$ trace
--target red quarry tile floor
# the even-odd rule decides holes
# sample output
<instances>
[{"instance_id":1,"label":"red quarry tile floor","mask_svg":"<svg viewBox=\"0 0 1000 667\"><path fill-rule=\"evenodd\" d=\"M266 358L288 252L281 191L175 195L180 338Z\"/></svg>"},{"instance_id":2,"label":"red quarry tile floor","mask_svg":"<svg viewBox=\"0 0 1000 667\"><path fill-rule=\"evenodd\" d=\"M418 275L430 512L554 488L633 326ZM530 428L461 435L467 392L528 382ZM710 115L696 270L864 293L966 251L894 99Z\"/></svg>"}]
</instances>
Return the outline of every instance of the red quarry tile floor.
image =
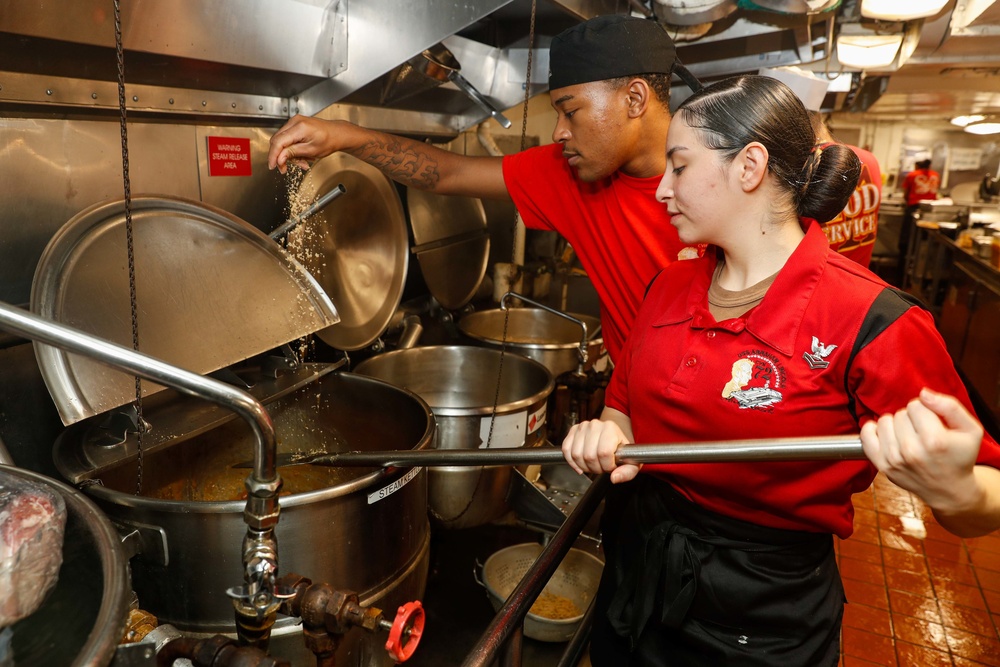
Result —
<instances>
[{"instance_id":1,"label":"red quarry tile floor","mask_svg":"<svg viewBox=\"0 0 1000 667\"><path fill-rule=\"evenodd\" d=\"M1000 667L1000 532L974 539L961 539L943 530L920 500L880 475L870 489L855 496L855 532L849 540L837 540L838 561L848 600L845 609L841 664L845 667L870 667L877 664L892 667L971 667L985 665Z\"/></svg>"}]
</instances>

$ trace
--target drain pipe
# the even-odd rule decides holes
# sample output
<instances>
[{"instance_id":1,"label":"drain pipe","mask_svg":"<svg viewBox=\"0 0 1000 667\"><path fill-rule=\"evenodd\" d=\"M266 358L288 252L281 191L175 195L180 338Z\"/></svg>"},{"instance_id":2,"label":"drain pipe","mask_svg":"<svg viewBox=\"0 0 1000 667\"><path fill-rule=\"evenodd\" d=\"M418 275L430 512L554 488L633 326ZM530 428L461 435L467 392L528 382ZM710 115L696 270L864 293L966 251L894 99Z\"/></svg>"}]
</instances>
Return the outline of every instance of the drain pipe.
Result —
<instances>
[{"instance_id":1,"label":"drain pipe","mask_svg":"<svg viewBox=\"0 0 1000 667\"><path fill-rule=\"evenodd\" d=\"M246 481L248 496L244 517L247 529L242 552L246 586L232 594L237 614L237 629L243 642L262 647L266 646L279 603L274 594L274 581L277 571L277 544L274 531L279 515L278 492L282 483L276 469L276 440L273 424L264 407L249 394L228 384L181 369L139 352L45 319L0 301L0 329L94 359L113 368L125 371L192 396L202 398L231 410L247 422L253 433L255 443L253 469Z\"/></svg>"}]
</instances>

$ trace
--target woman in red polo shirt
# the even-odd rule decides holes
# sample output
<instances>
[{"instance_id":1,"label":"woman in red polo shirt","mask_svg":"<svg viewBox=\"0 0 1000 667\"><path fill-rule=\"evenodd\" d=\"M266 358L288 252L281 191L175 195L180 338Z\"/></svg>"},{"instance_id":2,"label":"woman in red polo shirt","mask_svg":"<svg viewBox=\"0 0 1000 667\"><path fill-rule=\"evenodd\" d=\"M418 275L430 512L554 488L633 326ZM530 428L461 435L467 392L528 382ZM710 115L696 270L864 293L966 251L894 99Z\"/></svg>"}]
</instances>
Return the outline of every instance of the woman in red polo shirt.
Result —
<instances>
[{"instance_id":1,"label":"woman in red polo shirt","mask_svg":"<svg viewBox=\"0 0 1000 667\"><path fill-rule=\"evenodd\" d=\"M819 150L805 110L787 86L768 77L746 76L724 80L690 97L677 110L667 138L668 167L657 192L683 242L712 244L702 259L670 265L651 285L611 380L602 418L573 427L562 446L568 462L580 472L610 471L614 486L602 522L607 563L598 596L590 659L594 665L837 665L844 596L834 557L832 536L852 533L852 494L867 488L878 471L925 500L942 526L962 536L983 534L1000 527L1000 446L983 433L930 314L873 274L831 250L818 223L842 209L857 181L859 164L851 149L836 144ZM651 465L615 467L614 452L623 442L657 443L858 433L870 461Z\"/></svg>"}]
</instances>

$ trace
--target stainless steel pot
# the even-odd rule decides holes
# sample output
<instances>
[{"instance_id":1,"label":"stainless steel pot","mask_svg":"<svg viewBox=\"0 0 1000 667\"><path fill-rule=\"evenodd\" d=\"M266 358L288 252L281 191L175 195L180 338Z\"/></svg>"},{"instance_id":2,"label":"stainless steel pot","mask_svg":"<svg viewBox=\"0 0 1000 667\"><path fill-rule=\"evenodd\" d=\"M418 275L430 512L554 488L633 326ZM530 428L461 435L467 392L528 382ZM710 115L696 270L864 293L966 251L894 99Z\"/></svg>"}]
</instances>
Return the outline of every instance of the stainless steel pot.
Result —
<instances>
[{"instance_id":1,"label":"stainless steel pot","mask_svg":"<svg viewBox=\"0 0 1000 667\"><path fill-rule=\"evenodd\" d=\"M110 663L125 629L130 592L127 562L117 534L109 521L83 493L42 475L13 467L0 466L2 472L41 484L61 495L65 502L67 514L63 551L63 561L56 584L37 611L12 626L12 644L15 666L64 665L74 667L99 667Z\"/></svg>"},{"instance_id":2,"label":"stainless steel pot","mask_svg":"<svg viewBox=\"0 0 1000 667\"><path fill-rule=\"evenodd\" d=\"M243 422L230 419L221 425L143 456L143 495L135 496L135 460L109 468L98 476L102 484L85 488L112 520L134 535L130 540L139 553L131 559L133 581L141 606L184 632L209 634L234 631L233 608L225 590L242 583L241 545L245 531L243 518L246 470L231 469L251 451L250 436ZM398 604L421 596L425 587L429 552L429 524L426 514L426 474L418 469L323 470L315 465L280 470L284 482L277 528L279 575L294 572L359 594L363 604L379 606L392 614ZM435 426L428 407L419 397L384 382L347 373L330 373L272 402L264 402L274 422L280 451L363 450L373 448L423 448L431 443ZM393 664L378 644L380 638L360 630L349 633L338 650L338 664ZM271 653L302 665L315 660L303 647L299 626L291 619L279 619L272 634ZM57 439L55 455L57 466L73 470L85 440L100 430L92 420L72 426ZM371 649L358 649L358 642L371 643Z\"/></svg>"},{"instance_id":3,"label":"stainless steel pot","mask_svg":"<svg viewBox=\"0 0 1000 667\"><path fill-rule=\"evenodd\" d=\"M567 319L538 308L511 308L506 311L497 309L472 312L462 317L458 323L459 330L478 345L499 349L503 340L505 315L509 312L509 321L507 327L507 349L542 364L556 377L563 373L577 370L580 360L581 327ZM586 370L593 366L603 353L603 337L593 337L588 341ZM589 331L597 331L600 324L599 318L570 312L571 316L586 323Z\"/></svg>"},{"instance_id":4,"label":"stainless steel pot","mask_svg":"<svg viewBox=\"0 0 1000 667\"><path fill-rule=\"evenodd\" d=\"M546 401L554 386L552 376L542 364L510 353L503 357L501 376L501 352L470 346L429 346L393 351L368 359L356 368L357 373L378 378L413 391L428 403L437 421L436 447L446 449L535 446L543 443ZM506 497L512 470L507 466L488 466L479 468L435 467L429 471L429 510L441 525L452 528L470 527L489 522L507 511ZM498 405L493 419L494 399Z\"/></svg>"}]
</instances>

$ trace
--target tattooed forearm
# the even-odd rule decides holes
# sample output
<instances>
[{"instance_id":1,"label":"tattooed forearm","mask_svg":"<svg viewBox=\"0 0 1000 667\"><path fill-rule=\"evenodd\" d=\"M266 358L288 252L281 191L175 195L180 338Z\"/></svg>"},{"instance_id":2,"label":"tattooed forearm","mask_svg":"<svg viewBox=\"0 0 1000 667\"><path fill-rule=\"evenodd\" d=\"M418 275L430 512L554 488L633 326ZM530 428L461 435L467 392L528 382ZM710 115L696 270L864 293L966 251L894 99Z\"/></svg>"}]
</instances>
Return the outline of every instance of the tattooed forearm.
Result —
<instances>
[{"instance_id":1,"label":"tattooed forearm","mask_svg":"<svg viewBox=\"0 0 1000 667\"><path fill-rule=\"evenodd\" d=\"M386 138L369 142L353 154L376 167L392 179L405 185L427 190L434 190L440 179L437 160L422 149L423 145L413 141Z\"/></svg>"}]
</instances>

